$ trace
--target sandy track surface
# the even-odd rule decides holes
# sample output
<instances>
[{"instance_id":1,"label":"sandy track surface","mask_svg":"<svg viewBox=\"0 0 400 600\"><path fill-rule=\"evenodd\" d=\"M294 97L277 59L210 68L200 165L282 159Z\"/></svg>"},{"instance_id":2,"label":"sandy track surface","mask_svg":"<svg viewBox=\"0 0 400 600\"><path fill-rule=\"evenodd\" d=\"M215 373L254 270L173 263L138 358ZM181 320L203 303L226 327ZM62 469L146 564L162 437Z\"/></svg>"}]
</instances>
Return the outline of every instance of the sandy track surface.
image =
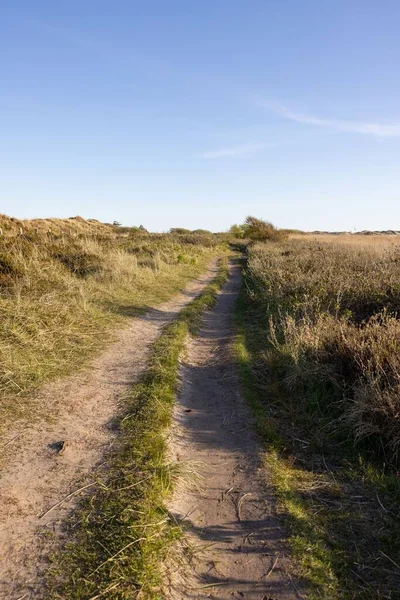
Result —
<instances>
[{"instance_id":1,"label":"sandy track surface","mask_svg":"<svg viewBox=\"0 0 400 600\"><path fill-rule=\"evenodd\" d=\"M40 579L45 563L44 558L52 548L60 532L60 524L74 505L79 494L66 497L94 480L94 469L101 461L103 455L115 438L112 426L113 419L118 413L124 393L138 378L145 368L150 348L160 333L162 327L173 320L182 308L201 292L216 274L217 268L215 260L206 274L168 302L133 320L130 326L118 333L116 342L86 369L75 375L47 385L40 393L38 400L47 419L31 426L26 422L20 430L12 433L1 449L0 508L0 596L2 600L10 600L35 598L40 587ZM49 532L55 532L56 536L49 536Z\"/></svg>"},{"instance_id":2,"label":"sandy track surface","mask_svg":"<svg viewBox=\"0 0 400 600\"><path fill-rule=\"evenodd\" d=\"M187 529L184 539L168 559L165 596L171 600L190 599L223 599L244 598L248 600L292 600L302 597L297 585L287 573L288 559L285 555L284 543L285 533L281 523L274 514L274 500L266 485L259 444L252 428L251 418L240 393L240 387L232 355L232 323L234 304L240 286L241 276L238 267L231 266L230 278L221 293L214 309L206 314L198 337L189 341L185 358L181 371L182 387L176 407L171 445L172 454L176 460L190 463L201 477L198 489L179 487L169 506L171 515Z\"/></svg>"}]
</instances>

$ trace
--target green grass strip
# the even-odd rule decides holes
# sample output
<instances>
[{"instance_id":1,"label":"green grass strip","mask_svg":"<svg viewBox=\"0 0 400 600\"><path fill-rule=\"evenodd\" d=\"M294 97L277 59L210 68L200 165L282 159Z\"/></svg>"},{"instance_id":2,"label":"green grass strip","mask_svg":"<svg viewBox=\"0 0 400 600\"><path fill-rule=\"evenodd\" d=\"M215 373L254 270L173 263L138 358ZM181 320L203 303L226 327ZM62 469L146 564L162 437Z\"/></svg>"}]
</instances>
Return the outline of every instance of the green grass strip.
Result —
<instances>
[{"instance_id":1,"label":"green grass strip","mask_svg":"<svg viewBox=\"0 0 400 600\"><path fill-rule=\"evenodd\" d=\"M217 277L206 287L202 293L182 310L176 320L165 328L153 347L148 369L138 384L133 387L126 399L126 412L116 425L119 430L118 443L99 476L101 480L83 501L71 520L70 527L71 542L54 558L47 584L45 596L50 599L89 600L104 598L116 600L160 598L160 566L171 542L180 535L180 530L169 519L163 502L171 489L174 477L174 468L166 463L166 430L170 424L173 405L176 397L179 361L188 333L195 334L200 324L202 313L215 303L218 291L226 281L228 274L226 259L221 262Z\"/></svg>"}]
</instances>

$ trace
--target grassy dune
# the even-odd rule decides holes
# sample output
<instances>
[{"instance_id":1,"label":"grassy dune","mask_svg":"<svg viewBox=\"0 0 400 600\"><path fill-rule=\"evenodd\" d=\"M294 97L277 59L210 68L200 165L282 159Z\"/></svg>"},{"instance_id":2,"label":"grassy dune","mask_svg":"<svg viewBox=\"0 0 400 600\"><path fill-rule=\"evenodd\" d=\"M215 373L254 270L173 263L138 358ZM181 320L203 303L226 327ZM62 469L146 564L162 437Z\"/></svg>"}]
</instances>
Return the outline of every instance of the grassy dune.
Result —
<instances>
[{"instance_id":1,"label":"grassy dune","mask_svg":"<svg viewBox=\"0 0 400 600\"><path fill-rule=\"evenodd\" d=\"M111 236L117 234L117 228L110 224L104 224L94 219L86 220L79 216L67 219L61 219L57 218L21 220L16 218L0 214L0 228L3 236L12 237L18 235L45 235L49 236L54 235L70 235L74 236L81 235L107 235Z\"/></svg>"},{"instance_id":2,"label":"grassy dune","mask_svg":"<svg viewBox=\"0 0 400 600\"><path fill-rule=\"evenodd\" d=\"M4 233L0 238L0 316L2 324L0 332L0 419L3 424L8 418L24 415L28 407L27 394L48 379L65 374L82 363L83 359L102 347L114 328L123 325L126 319L145 310L149 306L166 299L205 269L212 256L223 253L225 248L219 239L210 234L166 235L139 234L135 231L119 235L115 227L79 220L57 220L58 233L46 231L49 221L42 220L39 229L36 222L25 222L23 235L19 234L19 222L3 217L0 222Z\"/></svg>"},{"instance_id":3,"label":"grassy dune","mask_svg":"<svg viewBox=\"0 0 400 600\"><path fill-rule=\"evenodd\" d=\"M248 396L255 408L260 430L269 449L266 458L281 505L291 528L291 545L298 562L299 572L311 584L311 598L369 599L400 597L399 463L400 433L400 327L398 318L400 307L400 245L395 238L355 238L351 236L316 238L304 236L281 243L256 244L249 248L245 278L246 283L239 308L238 355Z\"/></svg>"}]
</instances>

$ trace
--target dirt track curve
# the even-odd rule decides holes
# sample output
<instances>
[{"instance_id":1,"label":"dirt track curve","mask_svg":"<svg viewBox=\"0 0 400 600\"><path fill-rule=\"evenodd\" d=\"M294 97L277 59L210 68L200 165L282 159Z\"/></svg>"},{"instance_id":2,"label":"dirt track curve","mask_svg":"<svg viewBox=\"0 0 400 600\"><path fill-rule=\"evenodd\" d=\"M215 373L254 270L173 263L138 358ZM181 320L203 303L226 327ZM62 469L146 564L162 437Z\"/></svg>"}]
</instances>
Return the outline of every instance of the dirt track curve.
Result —
<instances>
[{"instance_id":1,"label":"dirt track curve","mask_svg":"<svg viewBox=\"0 0 400 600\"><path fill-rule=\"evenodd\" d=\"M77 495L66 498L85 484L90 484L92 470L100 463L104 452L115 438L112 428L112 420L118 413L123 394L144 370L151 345L156 340L163 326L172 321L183 307L199 294L216 274L217 268L215 260L206 274L168 302L133 320L129 328L120 331L114 344L88 368L74 376L64 378L45 387L37 399L47 418L31 427L29 423L21 424L19 431L10 432L9 440L5 438L1 455L0 496L0 599L5 600L29 599L36 597L46 554L51 551L54 538L49 532L60 535L60 524L74 505ZM65 450L60 454L61 441L66 441Z\"/></svg>"},{"instance_id":2,"label":"dirt track curve","mask_svg":"<svg viewBox=\"0 0 400 600\"><path fill-rule=\"evenodd\" d=\"M229 280L221 292L216 307L205 315L199 335L189 341L185 358L181 369L182 387L175 410L175 422L171 438L171 452L175 460L191 463L201 478L198 488L186 489L184 485L177 490L169 506L170 512L177 521L181 522L186 532L183 540L173 552L166 566L167 576L164 597L171 600L196 599L294 600L302 597L297 583L289 576L284 544L285 532L280 521L274 514L274 502L271 494L266 487L260 449L252 427L251 418L242 398L232 353L234 303L241 283L241 275L238 267L231 264Z\"/></svg>"}]
</instances>

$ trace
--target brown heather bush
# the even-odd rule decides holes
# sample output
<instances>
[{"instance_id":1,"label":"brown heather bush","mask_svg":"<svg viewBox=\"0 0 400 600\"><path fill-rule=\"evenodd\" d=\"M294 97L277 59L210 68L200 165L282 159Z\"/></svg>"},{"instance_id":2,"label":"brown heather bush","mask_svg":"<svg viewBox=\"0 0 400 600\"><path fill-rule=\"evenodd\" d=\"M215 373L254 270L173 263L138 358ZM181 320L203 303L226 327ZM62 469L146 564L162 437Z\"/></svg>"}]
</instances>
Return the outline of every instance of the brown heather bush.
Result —
<instances>
[{"instance_id":1,"label":"brown heather bush","mask_svg":"<svg viewBox=\"0 0 400 600\"><path fill-rule=\"evenodd\" d=\"M248 268L253 297L269 313L271 346L288 390L295 395L302 411L309 414L311 422L317 423L320 415L324 414L331 431L367 443L388 462L398 463L400 446L400 305L400 245L389 242L375 244L372 237L366 242L359 239L358 244L294 240L278 245L257 245L250 250Z\"/></svg>"}]
</instances>

